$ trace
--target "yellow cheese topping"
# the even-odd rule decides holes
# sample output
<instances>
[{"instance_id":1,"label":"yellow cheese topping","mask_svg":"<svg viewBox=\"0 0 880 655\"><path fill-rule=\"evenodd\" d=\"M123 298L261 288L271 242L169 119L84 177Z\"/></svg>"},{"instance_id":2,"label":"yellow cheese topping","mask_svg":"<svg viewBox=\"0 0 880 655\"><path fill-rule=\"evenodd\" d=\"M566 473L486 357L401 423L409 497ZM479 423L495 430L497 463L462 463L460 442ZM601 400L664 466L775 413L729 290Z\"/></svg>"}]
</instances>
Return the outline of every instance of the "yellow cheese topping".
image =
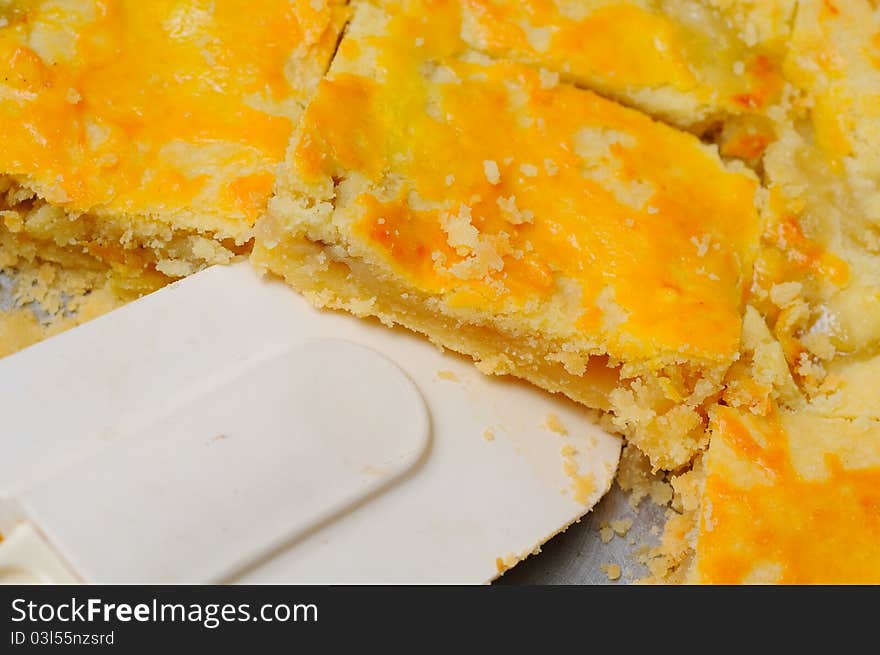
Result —
<instances>
[{"instance_id":1,"label":"yellow cheese topping","mask_svg":"<svg viewBox=\"0 0 880 655\"><path fill-rule=\"evenodd\" d=\"M464 0L468 15L472 19L475 44L491 53L522 58L565 73L575 80L640 104L646 101L642 94L664 89L690 94L696 102L693 110L729 113L755 112L764 109L779 97L782 87L782 77L773 57L761 47L747 47L722 16L694 2L662 3L655 2L588 0L575 4L546 0L511 2L500 0ZM678 113L673 102L665 113ZM702 116L692 114L687 120L698 121Z\"/></svg>"},{"instance_id":2,"label":"yellow cheese topping","mask_svg":"<svg viewBox=\"0 0 880 655\"><path fill-rule=\"evenodd\" d=\"M807 583L880 583L880 423L829 419L813 415L776 412L767 417L757 417L722 406L715 417L698 543L698 575L701 582L727 584L750 582Z\"/></svg>"},{"instance_id":3,"label":"yellow cheese topping","mask_svg":"<svg viewBox=\"0 0 880 655\"><path fill-rule=\"evenodd\" d=\"M843 169L843 158L852 154L851 133L853 129L853 100L847 96L847 86L856 71L848 70L854 63L846 50L853 49L869 55L865 50L872 46L856 39L859 35L858 20L871 22L871 14L865 15L863 9L868 5L860 0L850 3L839 3L835 0L804 1L792 48L793 53L786 62L785 71L786 77L802 88L810 89L814 97L811 115L815 144L825 156L832 171L840 174ZM876 101L869 103L876 107Z\"/></svg>"},{"instance_id":4,"label":"yellow cheese topping","mask_svg":"<svg viewBox=\"0 0 880 655\"><path fill-rule=\"evenodd\" d=\"M584 3L583 17L567 18L553 0L530 0L514 3L491 0L466 0L466 4L478 21L480 35L490 51L518 51L527 53L569 70L606 77L622 87L669 85L679 89L693 89L696 85L696 80L680 47L675 25L668 17L642 8L631 2L603 3ZM590 10L589 4L599 5Z\"/></svg>"},{"instance_id":5,"label":"yellow cheese topping","mask_svg":"<svg viewBox=\"0 0 880 655\"><path fill-rule=\"evenodd\" d=\"M738 344L742 287L760 228L753 202L756 182L752 176L727 170L713 150L692 137L589 92L565 85L530 67L507 62L486 64L481 57L466 56L457 36L457 16L452 3L434 1L428 29L422 18L404 13L393 16L381 36L344 40L334 67L305 114L294 153L295 175L312 184L328 178L365 178L371 185L356 198L354 233L369 257L377 257L421 292L442 296L451 305L523 314L566 289L571 321L582 334L600 335L612 355L622 357L696 356L716 361L733 357ZM377 74L361 72L360 54L375 53Z\"/></svg>"},{"instance_id":6,"label":"yellow cheese topping","mask_svg":"<svg viewBox=\"0 0 880 655\"><path fill-rule=\"evenodd\" d=\"M778 186L770 189L767 216L768 222L762 238L762 245L755 262L750 301L774 327L774 335L781 345L788 362L795 368L806 350L798 337L799 324L785 319L798 309L790 307L781 309L772 300L772 291L775 285L795 281L804 287L815 287L823 289L827 292L845 287L853 279L853 271L848 263L836 255L821 243L805 234L803 222L791 209L792 202L788 201Z\"/></svg>"},{"instance_id":7,"label":"yellow cheese topping","mask_svg":"<svg viewBox=\"0 0 880 655\"><path fill-rule=\"evenodd\" d=\"M52 203L75 212L98 210L106 213L159 214L184 209L252 223L271 193L274 167L281 161L292 129L311 84L319 79L335 43L336 8L325 2L270 0L226 0L222 2L163 0L82 0L74 2L22 1L0 6L0 60L5 63L0 86L0 171L31 186Z\"/></svg>"}]
</instances>

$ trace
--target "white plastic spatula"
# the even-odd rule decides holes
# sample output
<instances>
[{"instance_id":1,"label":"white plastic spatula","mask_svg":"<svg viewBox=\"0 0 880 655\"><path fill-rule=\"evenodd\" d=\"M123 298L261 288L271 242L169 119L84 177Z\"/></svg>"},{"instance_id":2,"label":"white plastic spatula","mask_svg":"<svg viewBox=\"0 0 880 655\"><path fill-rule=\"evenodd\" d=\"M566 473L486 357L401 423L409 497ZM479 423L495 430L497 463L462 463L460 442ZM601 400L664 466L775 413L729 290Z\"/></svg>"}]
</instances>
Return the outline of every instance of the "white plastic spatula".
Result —
<instances>
[{"instance_id":1,"label":"white plastic spatula","mask_svg":"<svg viewBox=\"0 0 880 655\"><path fill-rule=\"evenodd\" d=\"M245 264L212 268L73 330L0 361L0 414L3 418L0 467L0 580L93 582L474 583L487 582L589 510L609 487L618 461L620 442L593 425L576 406L519 383L484 377L466 360L441 351L419 337L336 312L318 312L283 284L262 280ZM571 467L564 471L562 448L574 446L578 477L593 481L589 499L575 498ZM554 413L569 432L564 436L542 425Z\"/></svg>"}]
</instances>

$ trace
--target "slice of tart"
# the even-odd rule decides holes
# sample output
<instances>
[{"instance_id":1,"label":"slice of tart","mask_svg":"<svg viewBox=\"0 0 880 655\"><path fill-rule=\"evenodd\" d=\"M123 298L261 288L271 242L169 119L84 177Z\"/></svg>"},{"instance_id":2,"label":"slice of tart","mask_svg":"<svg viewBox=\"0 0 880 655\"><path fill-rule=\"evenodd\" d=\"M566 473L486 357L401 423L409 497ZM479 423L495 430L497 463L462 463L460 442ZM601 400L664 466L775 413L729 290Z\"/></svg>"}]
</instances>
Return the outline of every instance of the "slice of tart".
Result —
<instances>
[{"instance_id":1,"label":"slice of tart","mask_svg":"<svg viewBox=\"0 0 880 655\"><path fill-rule=\"evenodd\" d=\"M847 398L861 393L855 380L865 380L868 370L879 370L873 362L880 346L880 158L876 146L880 133L880 13L869 1L829 2L808 0L800 3L785 71L802 95L778 130L780 137L768 150L764 168L769 188L768 219L751 298L761 311L784 349L795 378L808 397L821 402L824 411L844 415L833 404L848 405L850 414L856 408ZM880 402L874 402L873 415L880 411Z\"/></svg>"},{"instance_id":2,"label":"slice of tart","mask_svg":"<svg viewBox=\"0 0 880 655\"><path fill-rule=\"evenodd\" d=\"M870 419L829 418L807 411L774 410L763 417L729 407L718 407L713 418L713 438L706 460L707 475L700 519L696 567L697 580L705 583L880 584L880 422Z\"/></svg>"},{"instance_id":3,"label":"slice of tart","mask_svg":"<svg viewBox=\"0 0 880 655\"><path fill-rule=\"evenodd\" d=\"M491 55L535 63L562 74L564 79L597 91L680 126L699 131L729 119L759 116L779 99L783 88L780 64L795 7L795 0L727 1L697 0L590 0L551 2L544 0L509 2L505 0L463 0L463 35L470 45Z\"/></svg>"},{"instance_id":4,"label":"slice of tart","mask_svg":"<svg viewBox=\"0 0 880 655\"><path fill-rule=\"evenodd\" d=\"M724 165L714 149L694 137L525 64L492 60L471 50L437 13L427 15L360 4L331 68L301 120L267 216L258 223L253 262L281 276L318 305L344 309L422 332L440 345L474 357L486 372L515 375L594 407L612 411L617 427L650 456L654 467L676 469L706 444L704 403L718 393L724 373L738 354L743 294L762 225L754 205L757 179L741 166Z\"/></svg>"},{"instance_id":5,"label":"slice of tart","mask_svg":"<svg viewBox=\"0 0 880 655\"><path fill-rule=\"evenodd\" d=\"M784 71L800 94L779 129L779 140L768 148L764 166L768 186L767 223L749 301L758 309L747 313L743 355L731 370L723 397L726 406L714 410L696 549L696 578L703 582L880 583L880 400L875 387L880 370L880 160L876 152L880 111L880 11L867 1L804 0L800 3Z\"/></svg>"},{"instance_id":6,"label":"slice of tart","mask_svg":"<svg viewBox=\"0 0 880 655\"><path fill-rule=\"evenodd\" d=\"M347 11L342 1L260 0L214 2L157 0L81 0L65 2L11 0L0 4L0 144L0 246L3 268L49 261L69 269L108 271L121 288L140 293L210 264L227 262L246 251L253 224L271 193L276 166L282 159L295 122L329 62Z\"/></svg>"}]
</instances>

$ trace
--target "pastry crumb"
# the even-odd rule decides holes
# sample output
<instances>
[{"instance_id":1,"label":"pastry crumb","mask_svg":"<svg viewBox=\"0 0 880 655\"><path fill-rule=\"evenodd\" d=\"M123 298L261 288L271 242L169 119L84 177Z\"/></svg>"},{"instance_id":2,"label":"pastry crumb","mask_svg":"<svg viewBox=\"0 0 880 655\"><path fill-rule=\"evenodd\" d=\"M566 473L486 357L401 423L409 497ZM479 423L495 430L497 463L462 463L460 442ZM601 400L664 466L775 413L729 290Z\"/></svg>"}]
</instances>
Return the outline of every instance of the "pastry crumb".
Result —
<instances>
[{"instance_id":1,"label":"pastry crumb","mask_svg":"<svg viewBox=\"0 0 880 655\"><path fill-rule=\"evenodd\" d=\"M518 556L512 553L509 553L502 557L496 557L496 569L499 574L502 574L514 567L520 560Z\"/></svg>"},{"instance_id":2,"label":"pastry crumb","mask_svg":"<svg viewBox=\"0 0 880 655\"><path fill-rule=\"evenodd\" d=\"M608 524L617 536L625 536L631 528L633 524L633 520L630 518L622 518L624 519L612 520Z\"/></svg>"},{"instance_id":3,"label":"pastry crumb","mask_svg":"<svg viewBox=\"0 0 880 655\"><path fill-rule=\"evenodd\" d=\"M673 489L670 483L665 480L662 474L652 472L649 459L640 451L632 445L627 445L622 451L617 480L620 487L630 494L630 505L636 510L646 497L659 507L667 506L673 499Z\"/></svg>"},{"instance_id":4,"label":"pastry crumb","mask_svg":"<svg viewBox=\"0 0 880 655\"><path fill-rule=\"evenodd\" d=\"M555 413L548 413L545 418L544 425L547 429L562 436L566 436L570 433L567 428Z\"/></svg>"},{"instance_id":5,"label":"pastry crumb","mask_svg":"<svg viewBox=\"0 0 880 655\"><path fill-rule=\"evenodd\" d=\"M600 570L606 575L609 581L616 581L620 579L621 575L621 568L618 564L612 563L607 563L600 566Z\"/></svg>"},{"instance_id":6,"label":"pastry crumb","mask_svg":"<svg viewBox=\"0 0 880 655\"><path fill-rule=\"evenodd\" d=\"M608 524L603 522L600 526L598 532L601 540L603 544L607 544L611 542L615 535L614 531Z\"/></svg>"},{"instance_id":7,"label":"pastry crumb","mask_svg":"<svg viewBox=\"0 0 880 655\"><path fill-rule=\"evenodd\" d=\"M578 452L575 447L570 444L565 444L560 450L563 460L563 470L571 481L573 499L577 502L586 505L588 504L591 496L595 490L595 483L593 475L589 473L582 474L575 458Z\"/></svg>"}]
</instances>

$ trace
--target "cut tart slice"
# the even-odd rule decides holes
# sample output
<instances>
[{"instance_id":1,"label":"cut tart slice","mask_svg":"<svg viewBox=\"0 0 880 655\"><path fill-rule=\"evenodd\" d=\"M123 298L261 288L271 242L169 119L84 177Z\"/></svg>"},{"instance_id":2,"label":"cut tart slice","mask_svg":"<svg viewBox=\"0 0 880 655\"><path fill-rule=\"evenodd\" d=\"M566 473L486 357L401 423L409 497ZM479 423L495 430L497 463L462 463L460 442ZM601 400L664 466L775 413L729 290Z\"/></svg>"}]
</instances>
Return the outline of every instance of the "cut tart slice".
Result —
<instances>
[{"instance_id":1,"label":"cut tart slice","mask_svg":"<svg viewBox=\"0 0 880 655\"><path fill-rule=\"evenodd\" d=\"M804 411L775 410L764 417L726 407L718 407L713 418L713 438L706 460L706 478L697 544L696 579L703 583L880 584L880 423L875 420L830 418Z\"/></svg>"},{"instance_id":2,"label":"cut tart slice","mask_svg":"<svg viewBox=\"0 0 880 655\"><path fill-rule=\"evenodd\" d=\"M588 87L685 128L703 130L727 119L735 119L741 138L745 136L740 118L760 116L780 98L783 86L780 64L795 7L795 0L577 0L528 0L519 3L502 0L463 0L463 35L470 45L489 54L537 64L562 74L565 80ZM752 141L758 136L753 128Z\"/></svg>"},{"instance_id":3,"label":"cut tart slice","mask_svg":"<svg viewBox=\"0 0 880 655\"><path fill-rule=\"evenodd\" d=\"M225 263L246 250L255 218L263 211L296 119L329 63L348 10L340 0L230 0L222 2L139 0L15 1L0 3L0 58L4 63L0 92L0 269L44 260L87 271L109 271L120 288L139 293L213 263Z\"/></svg>"},{"instance_id":4,"label":"cut tart slice","mask_svg":"<svg viewBox=\"0 0 880 655\"><path fill-rule=\"evenodd\" d=\"M752 301L765 317L784 350L796 380L807 396L819 402L827 413L850 416L857 407L839 392L845 387L857 394L853 380L864 379L880 349L880 157L875 146L880 135L880 53L876 36L880 31L880 10L867 1L829 2L808 0L800 3L785 72L803 94L779 129L780 139L768 148L764 166L769 188L768 219L752 291ZM860 411L878 415L880 404L876 399L872 409L862 402Z\"/></svg>"},{"instance_id":5,"label":"cut tart slice","mask_svg":"<svg viewBox=\"0 0 880 655\"><path fill-rule=\"evenodd\" d=\"M880 164L875 147L880 114L880 56L876 35L880 30L880 10L867 1L801 0L784 72L799 94L778 127L779 139L768 148L763 167L768 186L767 221L751 287L741 357L729 373L721 407L714 412L711 444L704 462L707 477L702 497L694 574L702 582L875 583L880 581L880 402L875 383L880 372L880 231Z\"/></svg>"},{"instance_id":6,"label":"cut tart slice","mask_svg":"<svg viewBox=\"0 0 880 655\"><path fill-rule=\"evenodd\" d=\"M674 469L686 464L706 441L704 402L719 392L723 375L738 354L743 292L762 226L754 204L757 181L750 172L723 164L712 146L593 93L563 84L529 65L491 60L468 49L456 29L440 30L434 16L414 15L401 9L385 10L361 3L328 74L302 117L267 215L258 223L253 262L283 277L318 305L345 309L425 333L437 344L474 357L486 372L516 375L593 407L612 411L617 427L649 455L654 467Z\"/></svg>"}]
</instances>

